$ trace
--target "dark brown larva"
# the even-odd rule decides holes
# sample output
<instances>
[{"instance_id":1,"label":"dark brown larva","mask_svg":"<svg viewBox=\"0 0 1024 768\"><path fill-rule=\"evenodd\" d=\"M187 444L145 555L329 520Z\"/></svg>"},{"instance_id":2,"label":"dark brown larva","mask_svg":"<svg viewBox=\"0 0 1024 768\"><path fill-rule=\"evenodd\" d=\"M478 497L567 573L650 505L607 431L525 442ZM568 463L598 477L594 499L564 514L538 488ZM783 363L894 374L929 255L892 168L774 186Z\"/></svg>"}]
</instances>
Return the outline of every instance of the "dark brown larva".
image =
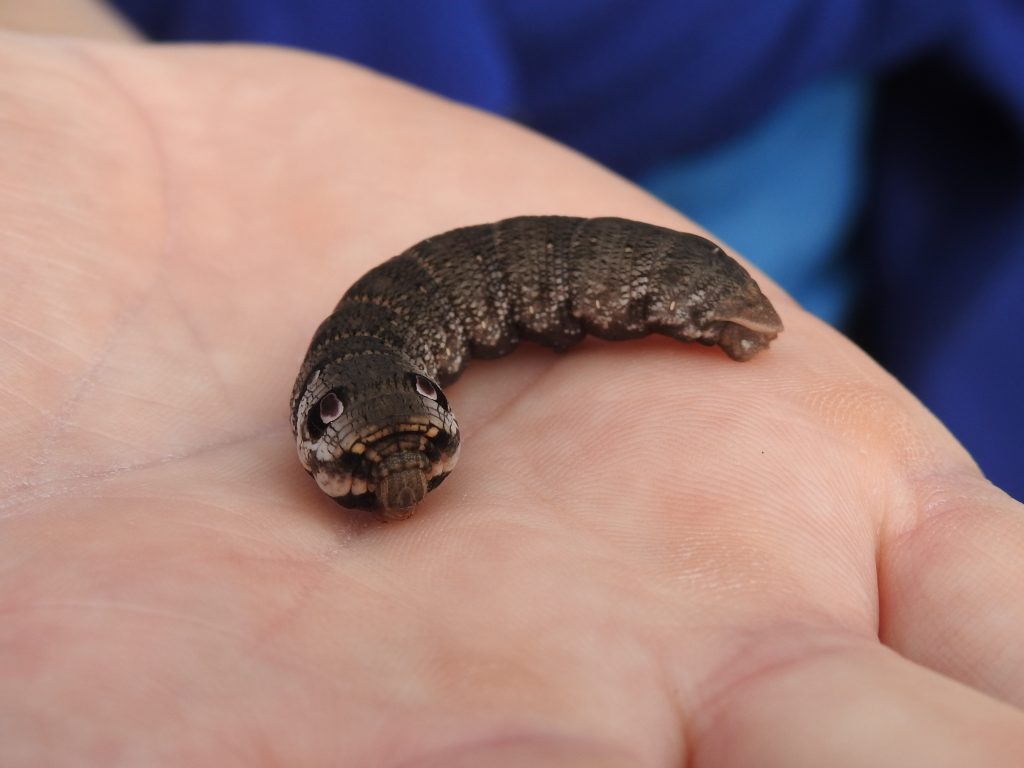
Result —
<instances>
[{"instance_id":1,"label":"dark brown larva","mask_svg":"<svg viewBox=\"0 0 1024 768\"><path fill-rule=\"evenodd\" d=\"M407 517L426 492L439 484L456 464L461 436L441 387L457 379L469 357L497 357L508 353L523 339L562 350L589 334L616 341L660 333L678 340L720 345L733 360L749 360L783 330L779 316L749 274L717 245L702 237L625 219L524 216L489 224L460 228L423 241L365 274L346 293L315 334L295 384L291 403L292 425L301 462L325 492L344 506L374 509L383 520Z\"/></svg>"}]
</instances>

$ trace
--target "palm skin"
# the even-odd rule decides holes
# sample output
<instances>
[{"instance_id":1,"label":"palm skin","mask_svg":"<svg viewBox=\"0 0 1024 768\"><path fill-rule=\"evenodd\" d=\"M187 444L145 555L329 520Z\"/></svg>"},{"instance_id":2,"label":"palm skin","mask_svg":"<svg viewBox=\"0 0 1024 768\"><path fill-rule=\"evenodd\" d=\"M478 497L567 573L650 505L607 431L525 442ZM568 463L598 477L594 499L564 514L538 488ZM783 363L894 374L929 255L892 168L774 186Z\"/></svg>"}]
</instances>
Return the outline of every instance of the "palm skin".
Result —
<instances>
[{"instance_id":1,"label":"palm skin","mask_svg":"<svg viewBox=\"0 0 1024 768\"><path fill-rule=\"evenodd\" d=\"M619 215L686 229L695 228L601 169L522 130L329 60L265 49L108 47L10 36L0 44L0 245L3 254L0 430L0 743L6 765L678 766L1019 765L1024 761L1024 609L1016 594L1024 580L1024 518L1018 505L987 484L943 427L861 352L766 285L788 328L769 351L742 365L714 350L657 339L618 344L589 341L561 356L526 345L505 361L475 362L448 394L465 435L461 464L409 521L384 526L332 504L299 467L288 423L288 395L308 338L346 286L371 266L435 231L521 214Z\"/></svg>"}]
</instances>

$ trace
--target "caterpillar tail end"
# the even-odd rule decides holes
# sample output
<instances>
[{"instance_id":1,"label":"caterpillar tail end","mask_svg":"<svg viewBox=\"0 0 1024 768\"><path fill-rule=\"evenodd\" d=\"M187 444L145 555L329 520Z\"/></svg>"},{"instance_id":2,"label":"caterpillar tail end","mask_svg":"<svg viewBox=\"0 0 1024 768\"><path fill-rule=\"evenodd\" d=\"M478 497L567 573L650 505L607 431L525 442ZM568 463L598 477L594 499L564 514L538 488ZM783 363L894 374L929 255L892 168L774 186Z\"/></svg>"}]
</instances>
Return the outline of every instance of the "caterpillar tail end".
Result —
<instances>
[{"instance_id":1,"label":"caterpillar tail end","mask_svg":"<svg viewBox=\"0 0 1024 768\"><path fill-rule=\"evenodd\" d=\"M754 286L757 293L757 297L749 297L738 307L736 312L721 318L724 323L717 342L722 349L731 359L742 362L750 360L769 345L784 329L782 321L771 302Z\"/></svg>"}]
</instances>

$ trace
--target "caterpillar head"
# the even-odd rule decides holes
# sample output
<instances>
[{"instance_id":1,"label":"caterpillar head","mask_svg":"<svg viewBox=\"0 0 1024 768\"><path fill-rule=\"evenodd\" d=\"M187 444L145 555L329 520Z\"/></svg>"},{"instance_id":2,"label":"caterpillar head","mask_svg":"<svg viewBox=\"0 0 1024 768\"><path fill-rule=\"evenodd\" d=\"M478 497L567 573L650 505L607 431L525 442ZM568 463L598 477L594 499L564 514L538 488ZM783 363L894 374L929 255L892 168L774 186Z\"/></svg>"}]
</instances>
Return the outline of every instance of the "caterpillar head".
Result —
<instances>
[{"instance_id":1,"label":"caterpillar head","mask_svg":"<svg viewBox=\"0 0 1024 768\"><path fill-rule=\"evenodd\" d=\"M370 356L354 360L326 363L313 368L293 397L292 425L300 461L323 491L344 507L371 509L385 521L408 518L428 491L440 484L456 465L460 442L459 430L442 389L422 371L409 369L389 359Z\"/></svg>"}]
</instances>

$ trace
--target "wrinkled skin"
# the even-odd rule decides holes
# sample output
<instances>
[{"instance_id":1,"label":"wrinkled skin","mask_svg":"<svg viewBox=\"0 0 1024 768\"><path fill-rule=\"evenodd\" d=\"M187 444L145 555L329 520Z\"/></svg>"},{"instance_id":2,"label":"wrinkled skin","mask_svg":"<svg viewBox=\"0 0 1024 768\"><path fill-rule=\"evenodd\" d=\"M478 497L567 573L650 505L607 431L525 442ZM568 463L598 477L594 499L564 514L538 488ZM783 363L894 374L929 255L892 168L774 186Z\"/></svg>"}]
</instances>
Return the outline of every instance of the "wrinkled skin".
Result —
<instances>
[{"instance_id":1,"label":"wrinkled skin","mask_svg":"<svg viewBox=\"0 0 1024 768\"><path fill-rule=\"evenodd\" d=\"M865 766L1024 765L1024 600L1024 513L984 481L962 449L919 404L854 346L803 312L758 274L788 327L768 351L743 366L712 350L656 338L622 345L588 341L565 355L528 347L499 362L476 362L448 393L458 405L465 443L459 471L405 522L381 525L339 508L315 487L296 460L287 408L291 382L313 329L355 277L417 239L455 226L524 213L615 214L685 229L691 226L617 178L532 134L329 60L274 50L108 48L83 42L1 38L0 43L0 573L0 735L5 765L416 766Z\"/></svg>"}]
</instances>

